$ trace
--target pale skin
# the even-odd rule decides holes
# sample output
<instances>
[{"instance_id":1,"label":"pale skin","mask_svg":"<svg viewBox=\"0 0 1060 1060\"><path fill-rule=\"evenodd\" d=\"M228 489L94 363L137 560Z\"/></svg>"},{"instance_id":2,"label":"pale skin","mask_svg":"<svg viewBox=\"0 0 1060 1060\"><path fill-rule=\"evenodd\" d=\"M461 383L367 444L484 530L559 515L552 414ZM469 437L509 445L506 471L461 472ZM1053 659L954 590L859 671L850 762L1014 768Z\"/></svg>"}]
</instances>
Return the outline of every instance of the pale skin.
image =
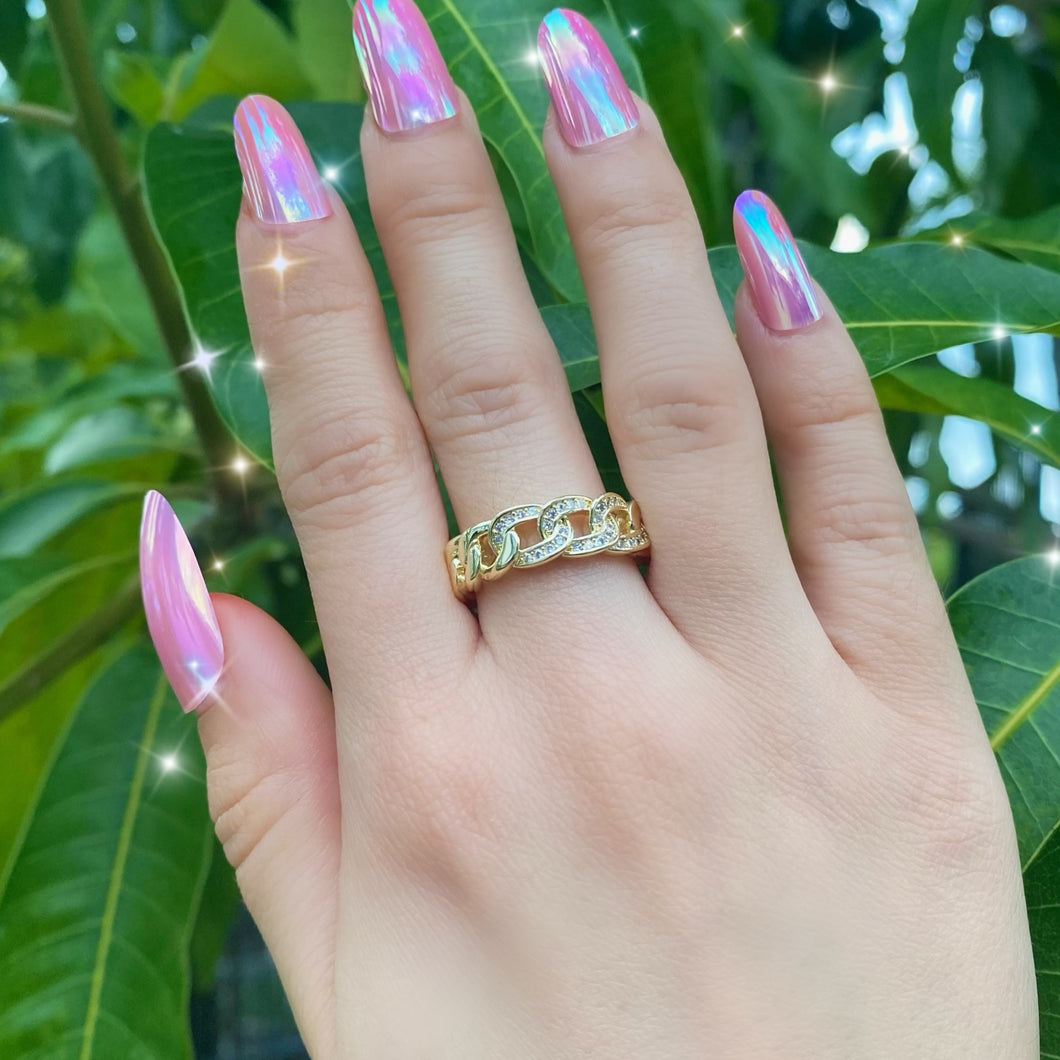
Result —
<instances>
[{"instance_id":1,"label":"pale skin","mask_svg":"<svg viewBox=\"0 0 1060 1060\"><path fill-rule=\"evenodd\" d=\"M609 424L624 476L654 538L647 578L629 558L605 557L510 573L479 592L477 616L453 596L441 552L449 532L429 453L435 453L462 527L517 504L603 491L554 350L521 271L514 237L469 103L453 118L409 133L387 134L367 114L362 144L372 207L406 330L414 408L395 368L378 295L352 223L336 197L331 218L278 227L242 212L237 238L248 317L268 388L278 479L304 554L332 680L330 691L279 624L243 600L214 595L227 658L218 698L199 712L213 818L314 1058L569 1060L713 1058L1037 1058L1035 981L1013 821L865 369L822 291L823 319L786 335L768 330L741 289L734 337L720 306L690 199L646 103L637 129L588 149L569 148L550 119L543 141L594 312ZM774 455L787 518L785 535L771 477L766 438ZM281 239L290 266L282 277L266 267Z\"/></svg>"}]
</instances>

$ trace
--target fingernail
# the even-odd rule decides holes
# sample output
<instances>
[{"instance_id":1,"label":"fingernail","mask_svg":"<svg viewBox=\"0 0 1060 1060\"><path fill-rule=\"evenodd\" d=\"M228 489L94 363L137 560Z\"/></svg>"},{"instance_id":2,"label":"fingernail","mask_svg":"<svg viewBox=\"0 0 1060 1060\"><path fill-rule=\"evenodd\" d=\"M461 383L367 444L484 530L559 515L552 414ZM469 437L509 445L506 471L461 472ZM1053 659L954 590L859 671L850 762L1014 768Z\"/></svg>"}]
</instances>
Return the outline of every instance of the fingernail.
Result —
<instances>
[{"instance_id":1,"label":"fingernail","mask_svg":"<svg viewBox=\"0 0 1060 1060\"><path fill-rule=\"evenodd\" d=\"M546 80L564 139L573 147L585 147L605 140L635 128L640 120L637 105L612 55L591 23L577 12L556 8L544 18L539 31L538 49Z\"/></svg>"},{"instance_id":2,"label":"fingernail","mask_svg":"<svg viewBox=\"0 0 1060 1060\"><path fill-rule=\"evenodd\" d=\"M220 632L206 586L191 546L172 508L160 493L150 490L145 497L140 536L140 569L142 593L150 634L164 670L183 709L188 713L200 706L215 686L223 666L223 646Z\"/></svg>"},{"instance_id":3,"label":"fingernail","mask_svg":"<svg viewBox=\"0 0 1060 1060\"><path fill-rule=\"evenodd\" d=\"M354 11L353 26L355 48L378 126L388 132L402 132L444 120L456 114L456 89L435 41L422 14L410 0L358 0Z\"/></svg>"},{"instance_id":4,"label":"fingernail","mask_svg":"<svg viewBox=\"0 0 1060 1060\"><path fill-rule=\"evenodd\" d=\"M747 189L738 196L734 209L734 227L737 247L756 310L763 323L772 330L781 332L800 329L820 319L822 315L805 264L786 222L774 203L761 192Z\"/></svg>"},{"instance_id":5,"label":"fingernail","mask_svg":"<svg viewBox=\"0 0 1060 1060\"><path fill-rule=\"evenodd\" d=\"M331 215L332 209L322 181L296 125L283 107L268 96L254 95L245 98L237 108L234 119L235 146L243 177L246 194L258 219L267 223L282 224L323 218Z\"/></svg>"}]
</instances>

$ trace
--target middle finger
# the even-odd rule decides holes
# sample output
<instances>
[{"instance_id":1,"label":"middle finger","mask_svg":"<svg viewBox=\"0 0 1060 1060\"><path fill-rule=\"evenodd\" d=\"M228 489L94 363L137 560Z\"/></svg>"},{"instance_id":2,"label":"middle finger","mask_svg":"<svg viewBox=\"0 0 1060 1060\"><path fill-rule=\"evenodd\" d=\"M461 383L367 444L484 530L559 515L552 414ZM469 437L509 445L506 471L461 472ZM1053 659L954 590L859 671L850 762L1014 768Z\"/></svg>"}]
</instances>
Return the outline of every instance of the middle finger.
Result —
<instances>
[{"instance_id":1,"label":"middle finger","mask_svg":"<svg viewBox=\"0 0 1060 1060\"><path fill-rule=\"evenodd\" d=\"M372 211L399 302L408 348L414 402L441 469L461 528L491 519L503 509L526 504L545 504L566 495L600 496L601 479L582 433L561 364L525 279L504 202L469 104L455 89L422 15L409 0L359 0L354 15L354 34L375 117L364 122L362 149ZM572 571L562 562L541 571L519 572L486 589L482 596L501 599L554 590L557 578L585 579L588 571ZM637 579L631 563L598 564L592 582L614 579L628 589Z\"/></svg>"}]
</instances>

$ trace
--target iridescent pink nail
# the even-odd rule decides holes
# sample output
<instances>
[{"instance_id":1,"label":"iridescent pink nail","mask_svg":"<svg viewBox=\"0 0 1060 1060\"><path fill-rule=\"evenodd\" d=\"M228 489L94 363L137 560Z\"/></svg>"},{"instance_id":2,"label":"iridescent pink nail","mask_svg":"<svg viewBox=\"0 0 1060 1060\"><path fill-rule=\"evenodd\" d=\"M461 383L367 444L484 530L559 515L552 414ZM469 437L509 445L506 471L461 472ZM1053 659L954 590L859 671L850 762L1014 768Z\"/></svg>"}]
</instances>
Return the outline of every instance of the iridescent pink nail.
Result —
<instances>
[{"instance_id":1,"label":"iridescent pink nail","mask_svg":"<svg viewBox=\"0 0 1060 1060\"><path fill-rule=\"evenodd\" d=\"M149 630L161 663L177 697L186 712L191 712L201 705L212 691L221 673L223 662L222 639L207 589L191 546L172 508L160 493L150 490L145 497L140 536L140 568L142 592Z\"/></svg>"},{"instance_id":2,"label":"iridescent pink nail","mask_svg":"<svg viewBox=\"0 0 1060 1060\"><path fill-rule=\"evenodd\" d=\"M583 147L611 138L636 127L639 121L638 107L614 59L599 34L588 20L576 12L564 9L555 9L545 17L538 34L538 48L546 80L564 139L573 147Z\"/></svg>"},{"instance_id":3,"label":"iridescent pink nail","mask_svg":"<svg viewBox=\"0 0 1060 1060\"><path fill-rule=\"evenodd\" d=\"M750 286L753 302L760 318L767 327L775 331L792 331L806 326L820 319L821 313L805 264L784 218L770 199L760 191L746 190L737 197L734 209L734 225L736 242L742 264Z\"/></svg>"},{"instance_id":4,"label":"iridescent pink nail","mask_svg":"<svg viewBox=\"0 0 1060 1060\"><path fill-rule=\"evenodd\" d=\"M353 14L353 32L356 51L378 126L389 132L406 131L450 118L456 114L456 90L436 43L422 14L410 0L358 0Z\"/></svg>"},{"instance_id":5,"label":"iridescent pink nail","mask_svg":"<svg viewBox=\"0 0 1060 1060\"><path fill-rule=\"evenodd\" d=\"M323 183L295 123L280 104L266 96L253 95L244 99L236 110L234 124L236 150L243 176L245 192L257 217L266 223L281 224L330 217L332 209Z\"/></svg>"}]
</instances>

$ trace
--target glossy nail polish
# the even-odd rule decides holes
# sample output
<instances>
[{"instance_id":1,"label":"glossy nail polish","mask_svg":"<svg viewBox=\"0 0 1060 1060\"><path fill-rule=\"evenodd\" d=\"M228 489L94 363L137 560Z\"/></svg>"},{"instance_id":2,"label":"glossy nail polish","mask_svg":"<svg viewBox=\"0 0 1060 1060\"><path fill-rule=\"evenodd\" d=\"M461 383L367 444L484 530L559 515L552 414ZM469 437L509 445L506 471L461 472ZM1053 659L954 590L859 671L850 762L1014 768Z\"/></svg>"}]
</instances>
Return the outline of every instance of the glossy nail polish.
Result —
<instances>
[{"instance_id":1,"label":"glossy nail polish","mask_svg":"<svg viewBox=\"0 0 1060 1060\"><path fill-rule=\"evenodd\" d=\"M160 493L150 490L145 497L140 536L140 567L142 594L150 633L164 670L184 710L189 713L200 706L215 686L223 666L223 646L220 632L206 586L191 546L172 508Z\"/></svg>"},{"instance_id":2,"label":"glossy nail polish","mask_svg":"<svg viewBox=\"0 0 1060 1060\"><path fill-rule=\"evenodd\" d=\"M577 12L556 8L546 16L539 30L538 49L546 80L564 139L573 147L589 146L633 129L640 121L637 104L609 50L591 23Z\"/></svg>"},{"instance_id":3,"label":"glossy nail polish","mask_svg":"<svg viewBox=\"0 0 1060 1060\"><path fill-rule=\"evenodd\" d=\"M457 107L456 90L437 45L422 14L411 0L358 0L353 14L353 32L356 51L377 124L386 132L402 132L454 117Z\"/></svg>"},{"instance_id":4,"label":"glossy nail polish","mask_svg":"<svg viewBox=\"0 0 1060 1060\"><path fill-rule=\"evenodd\" d=\"M268 96L252 95L242 100L234 116L235 146L243 177L246 195L258 219L267 223L282 224L323 218L331 215L332 210L325 188L296 125L283 107Z\"/></svg>"},{"instance_id":5,"label":"glossy nail polish","mask_svg":"<svg viewBox=\"0 0 1060 1060\"><path fill-rule=\"evenodd\" d=\"M734 227L737 246L742 264L750 286L753 302L762 322L773 331L790 331L800 329L820 319L821 314L816 295L800 252L782 215L770 199L760 191L746 190L737 197L734 209Z\"/></svg>"}]
</instances>

